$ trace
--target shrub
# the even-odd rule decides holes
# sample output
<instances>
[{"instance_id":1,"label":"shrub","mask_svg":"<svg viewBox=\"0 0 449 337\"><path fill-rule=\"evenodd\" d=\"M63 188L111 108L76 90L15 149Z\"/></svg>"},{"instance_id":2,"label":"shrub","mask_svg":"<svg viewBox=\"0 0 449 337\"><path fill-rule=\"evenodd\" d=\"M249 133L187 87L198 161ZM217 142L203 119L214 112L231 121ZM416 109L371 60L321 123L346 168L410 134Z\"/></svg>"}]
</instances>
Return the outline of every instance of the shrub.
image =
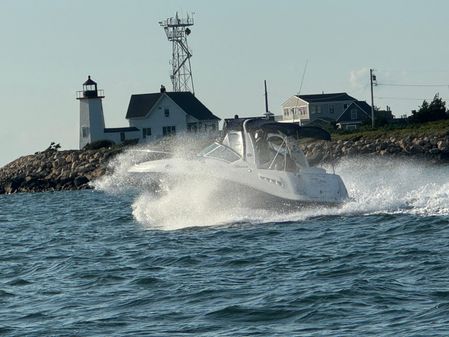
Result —
<instances>
[{"instance_id":1,"label":"shrub","mask_svg":"<svg viewBox=\"0 0 449 337\"><path fill-rule=\"evenodd\" d=\"M107 148L111 147L116 144L112 141L108 140L100 140L92 143L87 144L83 149L86 150L95 150L103 148Z\"/></svg>"}]
</instances>

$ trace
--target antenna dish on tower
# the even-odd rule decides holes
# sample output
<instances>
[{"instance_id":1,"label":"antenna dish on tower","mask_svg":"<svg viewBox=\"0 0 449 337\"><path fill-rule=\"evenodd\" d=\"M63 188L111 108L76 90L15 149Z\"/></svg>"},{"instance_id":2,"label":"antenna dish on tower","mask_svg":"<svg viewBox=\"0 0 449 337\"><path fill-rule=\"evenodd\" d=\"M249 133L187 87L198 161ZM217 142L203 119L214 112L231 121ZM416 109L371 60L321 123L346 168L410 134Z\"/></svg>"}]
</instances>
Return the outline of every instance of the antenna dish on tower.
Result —
<instances>
[{"instance_id":1,"label":"antenna dish on tower","mask_svg":"<svg viewBox=\"0 0 449 337\"><path fill-rule=\"evenodd\" d=\"M191 30L189 27L194 25L193 14L184 18L180 18L176 12L176 16L159 22L160 26L164 28L167 38L172 44L172 55L171 66L172 68L170 77L173 85L173 91L177 92L186 91L194 92L193 78L190 59L192 54L188 47L187 36L191 35Z\"/></svg>"}]
</instances>

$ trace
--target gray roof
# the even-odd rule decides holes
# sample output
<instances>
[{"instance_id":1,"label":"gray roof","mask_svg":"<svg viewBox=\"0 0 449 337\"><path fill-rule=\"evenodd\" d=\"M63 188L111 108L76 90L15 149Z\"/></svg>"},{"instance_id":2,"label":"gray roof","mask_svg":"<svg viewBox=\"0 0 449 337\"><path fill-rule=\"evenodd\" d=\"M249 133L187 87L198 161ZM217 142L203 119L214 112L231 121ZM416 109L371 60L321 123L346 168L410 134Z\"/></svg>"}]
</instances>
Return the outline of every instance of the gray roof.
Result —
<instances>
[{"instance_id":1,"label":"gray roof","mask_svg":"<svg viewBox=\"0 0 449 337\"><path fill-rule=\"evenodd\" d=\"M96 85L97 83L91 79L90 75L89 75L87 80L82 84L85 85Z\"/></svg>"},{"instance_id":2,"label":"gray roof","mask_svg":"<svg viewBox=\"0 0 449 337\"><path fill-rule=\"evenodd\" d=\"M216 116L203 104L190 92L167 92L163 93L157 92L159 93L140 94L132 95L129 104L126 116L127 119L145 117L161 97L163 95L167 95L182 109L188 114L199 120L221 120Z\"/></svg>"},{"instance_id":3,"label":"gray roof","mask_svg":"<svg viewBox=\"0 0 449 337\"><path fill-rule=\"evenodd\" d=\"M343 92L344 93L336 93L322 94L300 95L295 95L301 99L310 103L332 102L339 101L356 101L356 99Z\"/></svg>"},{"instance_id":4,"label":"gray roof","mask_svg":"<svg viewBox=\"0 0 449 337\"><path fill-rule=\"evenodd\" d=\"M362 110L368 114L371 114L371 106L365 101L357 101L353 103L356 104L362 109Z\"/></svg>"},{"instance_id":5,"label":"gray roof","mask_svg":"<svg viewBox=\"0 0 449 337\"><path fill-rule=\"evenodd\" d=\"M367 118L371 119L371 106L365 101L355 101L350 104L337 119L336 121L339 122L349 119L349 111L351 111L352 110L354 106L366 114Z\"/></svg>"}]
</instances>

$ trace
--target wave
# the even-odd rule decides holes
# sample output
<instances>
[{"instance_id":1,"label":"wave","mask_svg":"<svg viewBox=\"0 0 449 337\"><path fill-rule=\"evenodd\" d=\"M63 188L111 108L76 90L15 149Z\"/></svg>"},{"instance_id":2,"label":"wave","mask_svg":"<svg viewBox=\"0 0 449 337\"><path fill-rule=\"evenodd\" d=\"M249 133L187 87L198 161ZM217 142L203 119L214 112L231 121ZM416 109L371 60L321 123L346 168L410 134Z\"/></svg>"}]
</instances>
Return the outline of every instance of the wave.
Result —
<instances>
[{"instance_id":1,"label":"wave","mask_svg":"<svg viewBox=\"0 0 449 337\"><path fill-rule=\"evenodd\" d=\"M433 165L427 162L420 162L415 160L372 158L370 159L354 159L342 161L337 170L345 182L349 193L354 200L342 207L348 211L364 213L404 213L428 215L449 215L449 165Z\"/></svg>"},{"instance_id":2,"label":"wave","mask_svg":"<svg viewBox=\"0 0 449 337\"><path fill-rule=\"evenodd\" d=\"M323 216L343 216L377 214L383 213L390 214L400 213L431 216L436 215L449 215L449 166L438 165L412 160L384 158L353 158L341 160L335 167L325 167L329 171L333 170L342 177L352 200L339 207L294 209L290 211L261 208L251 208L240 206L237 195L224 195L220 192L224 183L205 176L197 178L176 179L175 183L162 186L164 192L160 194L152 193L148 187L151 183L148 178L141 178L137 181L127 173L129 167L144 158L145 154L137 151L130 151L119 156L110 164L114 174L105 176L94 183L95 188L111 193L119 193L134 188L136 196L132 206L132 212L135 219L145 227L169 230L191 227L225 225L240 223L259 224L257 223L302 221L312 217Z\"/></svg>"}]
</instances>

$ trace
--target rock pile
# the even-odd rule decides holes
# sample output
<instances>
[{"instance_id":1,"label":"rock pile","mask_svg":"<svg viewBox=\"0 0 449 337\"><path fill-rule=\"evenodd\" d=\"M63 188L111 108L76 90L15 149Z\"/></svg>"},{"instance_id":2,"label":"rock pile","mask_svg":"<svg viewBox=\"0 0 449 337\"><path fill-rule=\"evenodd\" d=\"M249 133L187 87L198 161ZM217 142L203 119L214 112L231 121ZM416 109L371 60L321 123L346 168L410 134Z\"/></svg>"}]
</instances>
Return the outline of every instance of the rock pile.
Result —
<instances>
[{"instance_id":1,"label":"rock pile","mask_svg":"<svg viewBox=\"0 0 449 337\"><path fill-rule=\"evenodd\" d=\"M114 156L122 150L120 149L103 148L96 150L79 150L57 151L57 149L49 149L35 154L22 157L1 168L0 169L0 194L7 194L19 192L33 192L63 190L83 189L90 188L88 182L107 173L107 162Z\"/></svg>"},{"instance_id":2,"label":"rock pile","mask_svg":"<svg viewBox=\"0 0 449 337\"><path fill-rule=\"evenodd\" d=\"M403 138L393 138L395 137L372 139L366 139L362 138L355 140L350 140L344 141L340 140L331 142L316 142L308 144L304 147L304 151L309 160L313 162L328 161L334 158L338 159L344 157L367 156L413 157L422 158L438 162L449 162L449 136L437 136L415 137L407 136Z\"/></svg>"},{"instance_id":3,"label":"rock pile","mask_svg":"<svg viewBox=\"0 0 449 337\"><path fill-rule=\"evenodd\" d=\"M120 147L102 148L95 150L77 150L59 151L55 146L44 151L22 157L14 161L0 169L0 194L22 192L31 192L65 190L84 189L91 188L89 182L107 173L110 169L108 165L109 161L124 149ZM449 136L437 136L415 137L406 136L402 138L389 137L373 139L358 138L353 140L326 142L314 142L303 146L304 152L311 163L327 162L346 157L365 156L386 156L397 157L404 156L427 159L436 162L449 162Z\"/></svg>"}]
</instances>

